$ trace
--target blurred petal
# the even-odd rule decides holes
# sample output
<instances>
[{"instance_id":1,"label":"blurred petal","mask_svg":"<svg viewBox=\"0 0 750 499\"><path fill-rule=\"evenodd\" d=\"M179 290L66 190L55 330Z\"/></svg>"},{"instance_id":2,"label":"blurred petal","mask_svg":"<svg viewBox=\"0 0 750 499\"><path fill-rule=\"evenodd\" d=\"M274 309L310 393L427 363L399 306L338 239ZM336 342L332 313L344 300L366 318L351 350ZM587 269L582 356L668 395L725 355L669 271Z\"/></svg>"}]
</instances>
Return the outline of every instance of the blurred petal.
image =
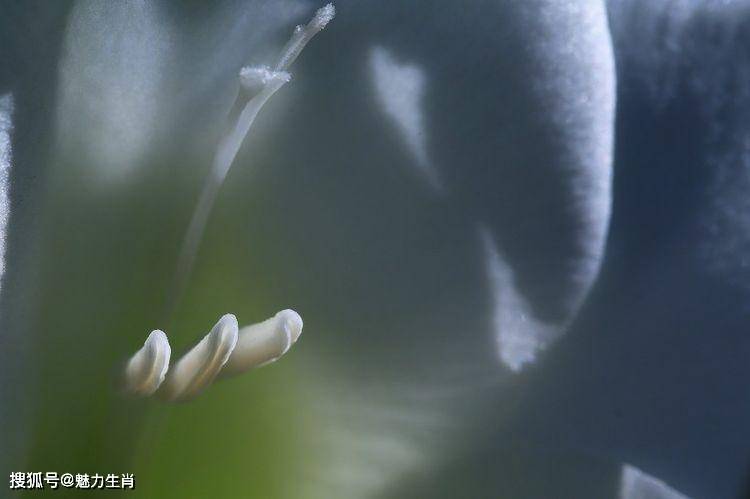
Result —
<instances>
[{"instance_id":1,"label":"blurred petal","mask_svg":"<svg viewBox=\"0 0 750 499\"><path fill-rule=\"evenodd\" d=\"M111 3L84 0L77 3L70 15L70 22L65 36L62 59L60 63L59 106L57 118L58 144L64 153L96 166L94 173L100 179L110 181L123 179L127 173L141 164L159 125L164 70L171 48L170 27L160 15L157 4L143 0Z\"/></svg>"},{"instance_id":2,"label":"blurred petal","mask_svg":"<svg viewBox=\"0 0 750 499\"><path fill-rule=\"evenodd\" d=\"M619 499L689 499L676 491L660 480L651 476L632 466L628 465L624 465L622 469L621 487Z\"/></svg>"},{"instance_id":3,"label":"blurred petal","mask_svg":"<svg viewBox=\"0 0 750 499\"><path fill-rule=\"evenodd\" d=\"M485 254L486 270L493 302L492 320L500 361L513 372L521 371L524 365L535 361L538 353L542 350L562 332L562 328L536 319L528 303L516 288L513 271L500 253L489 230L482 226L479 231Z\"/></svg>"},{"instance_id":4,"label":"blurred petal","mask_svg":"<svg viewBox=\"0 0 750 499\"><path fill-rule=\"evenodd\" d=\"M12 121L13 109L13 96L10 94L0 96L0 291L2 288L2 280L5 270L6 233L10 211L9 180L12 163L11 134L13 127Z\"/></svg>"},{"instance_id":5,"label":"blurred petal","mask_svg":"<svg viewBox=\"0 0 750 499\"><path fill-rule=\"evenodd\" d=\"M503 75L517 94L508 93L502 101L509 110L497 109L495 119L505 120L512 142L493 142L498 147L513 147L503 159L488 157L503 174L482 185L483 173L473 169L479 175L472 184L479 192L485 212L480 214L486 221L515 274L516 287L525 295L538 318L564 326L577 312L595 280L601 264L610 216L615 94L614 61L604 5L600 2L535 1L518 4L514 10L520 25L529 30L528 45L522 51L529 62L520 65L516 74ZM534 30L543 30L544 36L533 36ZM479 167L490 166L480 159Z\"/></svg>"},{"instance_id":6,"label":"blurred petal","mask_svg":"<svg viewBox=\"0 0 750 499\"><path fill-rule=\"evenodd\" d=\"M295 179L285 197L281 240L288 247L305 247L305 255L286 272L302 290L296 297L318 314L305 320L320 323L320 354L333 358L326 368L344 373L320 374L328 393L320 395L322 453L336 459L336 463L320 462L319 482L346 497L366 497L388 489L397 477L431 468L450 451L435 451L431 439L422 437L426 422L438 414L442 420L441 441L453 443L485 438L485 428L502 426L512 412L525 377L509 377L500 362L519 368L570 322L587 296L600 267L609 216L614 100L614 68L604 3L537 0L526 2L445 3L435 10L430 2L392 3L384 10L378 2L338 5L339 17L330 30L357 41L346 45L334 36L320 38L321 51L340 69L332 76L320 71L310 78L316 99L302 101L296 116L305 122L282 138L299 145L282 151ZM438 200L433 191L409 180L416 161L405 132L424 141L428 156L447 193ZM416 109L422 120L409 116L410 124L398 121L395 82L403 82L405 108ZM349 434L363 440L395 435L399 445L357 448ZM404 416L377 425L369 423L373 405ZM343 407L363 392L373 404L353 404L346 416ZM470 414L482 414L492 425L475 424ZM308 168L311 158L319 158L326 171ZM499 361L496 347L503 329L504 354ZM486 228L485 245L477 236L477 224ZM311 124L321 114L331 117L325 123ZM529 313L513 309L521 304ZM316 292L325 281L325 293Z\"/></svg>"},{"instance_id":7,"label":"blurred petal","mask_svg":"<svg viewBox=\"0 0 750 499\"><path fill-rule=\"evenodd\" d=\"M370 54L370 65L377 94L381 102L384 113L391 119L401 135L406 145L414 157L414 164L417 169L433 187L440 188L440 183L437 173L428 158L423 108L425 77L424 71L415 65L399 64L388 50L382 47L374 47Z\"/></svg>"},{"instance_id":8,"label":"blurred petal","mask_svg":"<svg viewBox=\"0 0 750 499\"><path fill-rule=\"evenodd\" d=\"M646 465L668 484L695 497L746 498L749 488L750 399L742 382L750 377L750 337L748 333L748 304L750 300L750 159L748 143L750 124L750 5L745 1L634 0L609 2L618 66L618 99L615 209L608 244L607 268L596 287L596 296L576 323L575 333L565 337L537 374L527 393L530 400L517 419L559 445L570 445L616 459Z\"/></svg>"}]
</instances>

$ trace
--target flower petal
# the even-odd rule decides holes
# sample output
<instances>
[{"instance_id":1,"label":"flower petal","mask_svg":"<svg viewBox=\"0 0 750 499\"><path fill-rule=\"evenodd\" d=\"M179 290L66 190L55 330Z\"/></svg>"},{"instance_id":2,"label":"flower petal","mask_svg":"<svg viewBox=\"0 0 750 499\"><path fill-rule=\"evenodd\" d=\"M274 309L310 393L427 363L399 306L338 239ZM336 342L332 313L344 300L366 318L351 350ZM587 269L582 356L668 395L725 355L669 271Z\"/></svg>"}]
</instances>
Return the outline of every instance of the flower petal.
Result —
<instances>
[{"instance_id":1,"label":"flower petal","mask_svg":"<svg viewBox=\"0 0 750 499\"><path fill-rule=\"evenodd\" d=\"M532 307L516 287L514 272L500 251L490 230L485 226L479 226L479 233L483 248L488 282L493 302L492 318L493 332L498 349L498 356L503 365L515 373L521 372L525 365L534 363L537 359L538 354L560 336L564 331L564 326L545 322L535 316Z\"/></svg>"},{"instance_id":2,"label":"flower petal","mask_svg":"<svg viewBox=\"0 0 750 499\"><path fill-rule=\"evenodd\" d=\"M380 46L375 46L371 51L369 60L374 86L384 114L393 122L414 159L413 165L436 190L442 189L439 175L428 155L423 98L425 93L426 81L425 71L419 65L399 63L390 51Z\"/></svg>"},{"instance_id":3,"label":"flower petal","mask_svg":"<svg viewBox=\"0 0 750 499\"><path fill-rule=\"evenodd\" d=\"M662 481L651 476L632 466L625 464L622 468L621 485L619 499L687 499L688 498L670 487Z\"/></svg>"},{"instance_id":4,"label":"flower petal","mask_svg":"<svg viewBox=\"0 0 750 499\"><path fill-rule=\"evenodd\" d=\"M9 180L12 163L11 133L13 128L12 117L14 106L14 102L12 94L0 95L0 279L2 279L5 268L5 259L6 233L10 212Z\"/></svg>"}]
</instances>

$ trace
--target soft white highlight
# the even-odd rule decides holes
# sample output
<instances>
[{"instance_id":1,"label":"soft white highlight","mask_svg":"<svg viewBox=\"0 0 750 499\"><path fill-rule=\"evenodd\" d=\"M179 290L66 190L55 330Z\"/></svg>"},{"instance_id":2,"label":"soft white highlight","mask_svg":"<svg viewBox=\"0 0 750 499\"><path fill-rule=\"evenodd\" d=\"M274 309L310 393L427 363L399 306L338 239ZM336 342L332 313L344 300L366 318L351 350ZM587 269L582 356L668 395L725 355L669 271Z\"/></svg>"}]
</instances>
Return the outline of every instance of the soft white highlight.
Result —
<instances>
[{"instance_id":1,"label":"soft white highlight","mask_svg":"<svg viewBox=\"0 0 750 499\"><path fill-rule=\"evenodd\" d=\"M6 235L8 222L10 214L10 173L12 165L12 149L11 136L13 125L12 118L14 107L14 102L12 94L6 94L0 97L0 289L2 289L2 279L5 272Z\"/></svg>"},{"instance_id":2,"label":"soft white highlight","mask_svg":"<svg viewBox=\"0 0 750 499\"><path fill-rule=\"evenodd\" d=\"M638 469L630 465L625 464L622 468L619 499L689 499L688 497L676 491L662 481L649 475Z\"/></svg>"},{"instance_id":3,"label":"soft white highlight","mask_svg":"<svg viewBox=\"0 0 750 499\"><path fill-rule=\"evenodd\" d=\"M444 455L453 437L447 415L428 400L411 398L382 378L374 379L372 383L359 384L355 393L345 388L352 379L334 377L319 380L309 388L313 393L314 411L324 421L312 439L316 454L327 457L311 464L310 497L351 498L392 497L386 493L403 476L429 469L436 457Z\"/></svg>"},{"instance_id":4,"label":"soft white highlight","mask_svg":"<svg viewBox=\"0 0 750 499\"><path fill-rule=\"evenodd\" d=\"M428 155L424 122L423 101L425 89L425 75L423 70L415 65L399 64L384 47L375 47L371 50L369 62L376 93L385 114L393 123L398 130L405 144L412 155L417 169L433 187L440 188L440 182L436 171L430 161Z\"/></svg>"},{"instance_id":5,"label":"soft white highlight","mask_svg":"<svg viewBox=\"0 0 750 499\"><path fill-rule=\"evenodd\" d=\"M170 25L161 18L157 4L143 0L123 2L101 2L94 0L83 0L75 3L64 39L60 71L57 118L58 146L78 163L96 165L92 172L100 179L110 182L123 179L139 165L150 146L159 127L160 111L159 101L163 88L163 70L171 49Z\"/></svg>"},{"instance_id":6,"label":"soft white highlight","mask_svg":"<svg viewBox=\"0 0 750 499\"><path fill-rule=\"evenodd\" d=\"M222 375L236 375L251 369L272 363L286 353L297 340L301 334L303 326L303 321L299 314L292 310L288 309L278 313L273 317L260 323L244 327L239 332L239 337L235 348L223 369Z\"/></svg>"},{"instance_id":7,"label":"soft white highlight","mask_svg":"<svg viewBox=\"0 0 750 499\"><path fill-rule=\"evenodd\" d=\"M605 4L598 2L547 2L542 8L531 2L518 4L528 22L539 25L546 36L535 36L532 52L538 72L530 83L541 108L545 109L545 117L558 133L557 141L566 145L558 154L559 165L570 178L564 188L571 194L564 209L578 220L576 230L579 241L576 258L571 262L571 274L576 283L569 291L572 318L585 301L602 265L611 214L616 90L615 58L613 52Z\"/></svg>"},{"instance_id":8,"label":"soft white highlight","mask_svg":"<svg viewBox=\"0 0 750 499\"><path fill-rule=\"evenodd\" d=\"M536 200L534 192L527 192L532 210L550 210L550 220L535 218L533 223L554 238L554 225L562 223L572 240L559 247L554 240L547 247L553 250L540 255L564 269L556 278L565 280L553 298L563 311L553 322L544 322L534 315L534 310L543 310L545 303L531 303L519 288L513 263L498 248L499 239L518 237L512 229L504 234L492 234L487 228L481 229L489 284L493 301L493 327L502 364L516 373L537 359L539 353L565 332L584 304L599 274L603 260L611 213L615 100L615 67L605 8L602 2L520 2L509 5L509 15L518 16L518 25L527 25L530 33L525 53L534 69L533 75L522 83L529 86L535 109L542 112L532 120L542 123L549 136L540 136L540 144L553 144L553 155L547 155L538 169L530 169L520 164L512 166L522 175L529 172L522 185L535 185L535 176L547 175L562 195L559 201L549 204L552 199Z\"/></svg>"},{"instance_id":9,"label":"soft white highlight","mask_svg":"<svg viewBox=\"0 0 750 499\"><path fill-rule=\"evenodd\" d=\"M513 372L520 372L525 365L532 363L536 360L538 353L542 350L561 334L562 328L553 324L543 322L535 318L530 305L517 289L514 280L514 272L501 254L492 234L486 227L479 227L479 234L483 248L487 276L493 304L492 323L500 361Z\"/></svg>"},{"instance_id":10,"label":"soft white highlight","mask_svg":"<svg viewBox=\"0 0 750 499\"><path fill-rule=\"evenodd\" d=\"M160 330L154 330L148 337L142 348L137 351L127 363L125 371L125 390L129 393L136 395L147 396L155 392L163 382L168 369L171 353L171 349L166 334Z\"/></svg>"},{"instance_id":11,"label":"soft white highlight","mask_svg":"<svg viewBox=\"0 0 750 499\"><path fill-rule=\"evenodd\" d=\"M226 314L221 318L207 335L194 347L181 358L169 372L160 394L165 400L174 401L186 400L195 396L213 381L228 359L236 344L238 335L238 326L236 317L231 314Z\"/></svg>"}]
</instances>

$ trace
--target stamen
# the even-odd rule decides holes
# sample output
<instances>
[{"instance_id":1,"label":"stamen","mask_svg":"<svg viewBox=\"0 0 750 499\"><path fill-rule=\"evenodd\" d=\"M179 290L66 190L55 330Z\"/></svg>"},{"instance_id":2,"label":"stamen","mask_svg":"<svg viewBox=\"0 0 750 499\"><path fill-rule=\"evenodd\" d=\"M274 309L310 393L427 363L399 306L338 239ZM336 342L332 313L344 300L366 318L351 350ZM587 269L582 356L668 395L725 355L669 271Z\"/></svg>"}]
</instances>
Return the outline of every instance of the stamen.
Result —
<instances>
[{"instance_id":1,"label":"stamen","mask_svg":"<svg viewBox=\"0 0 750 499\"><path fill-rule=\"evenodd\" d=\"M276 67L276 71L282 71L288 69L290 65L294 62L306 45L316 34L323 30L326 26L335 16L335 8L333 4L329 3L318 10L310 22L305 26L296 26L291 38L282 51L282 55Z\"/></svg>"},{"instance_id":2,"label":"stamen","mask_svg":"<svg viewBox=\"0 0 750 499\"><path fill-rule=\"evenodd\" d=\"M236 317L231 314L226 314L217 323L207 335L194 347L181 358L170 371L160 393L163 399L171 401L186 400L194 396L211 383L224 365L235 347L238 335L238 327Z\"/></svg>"},{"instance_id":3,"label":"stamen","mask_svg":"<svg viewBox=\"0 0 750 499\"><path fill-rule=\"evenodd\" d=\"M290 40L285 47L274 72L264 67L243 67L239 74L240 88L233 110L243 108L236 120L232 119L237 111L230 112L230 125L220 142L212 165L212 169L201 193L184 238L178 259L174 283L168 295L164 321L171 317L184 292L185 286L191 272L204 231L218 192L231 167L245 137L249 131L258 113L273 94L292 78L286 71L298 56L309 41L333 19L335 12L334 4L328 4L318 10L312 20L304 27L297 26L294 31Z\"/></svg>"},{"instance_id":4,"label":"stamen","mask_svg":"<svg viewBox=\"0 0 750 499\"><path fill-rule=\"evenodd\" d=\"M220 185L226 176L242 143L257 115L270 97L286 83L290 81L291 77L288 73L281 71L272 72L263 67L244 67L240 73L240 82L243 88L253 90L257 92L246 104L233 128L220 142L214 161L212 174Z\"/></svg>"},{"instance_id":5,"label":"stamen","mask_svg":"<svg viewBox=\"0 0 750 499\"><path fill-rule=\"evenodd\" d=\"M226 374L235 374L273 362L289 350L301 334L303 324L300 315L291 310L284 310L264 322L243 328L240 336L235 315L225 314L207 335L177 362L165 377L169 361L169 344L163 331L154 331L142 349L133 356L125 369L126 385L131 393L149 395L162 385L158 395L168 401L182 401L194 396L211 383L226 365ZM275 70L262 66L242 68L239 74L240 89L229 122L229 127L220 142L208 177L200 195L186 232L178 258L174 281L167 298L163 321L168 323L184 292L211 211L218 193L250 128L259 112L270 97L292 78L286 70L297 58L307 43L331 21L335 14L334 5L328 4L317 11L312 20L304 27L297 26L283 51Z\"/></svg>"},{"instance_id":6,"label":"stamen","mask_svg":"<svg viewBox=\"0 0 750 499\"><path fill-rule=\"evenodd\" d=\"M226 377L239 374L257 367L263 366L275 361L287 352L300 336L303 328L303 321L299 314L292 310L288 309L278 313L273 317L263 322L244 327L240 330L237 344L222 372L220 377Z\"/></svg>"},{"instance_id":7,"label":"stamen","mask_svg":"<svg viewBox=\"0 0 750 499\"><path fill-rule=\"evenodd\" d=\"M160 330L154 330L147 338L142 348L137 351L128 362L125 371L124 385L127 392L135 395L148 396L155 392L164 380L169 364L171 349L166 334Z\"/></svg>"}]
</instances>

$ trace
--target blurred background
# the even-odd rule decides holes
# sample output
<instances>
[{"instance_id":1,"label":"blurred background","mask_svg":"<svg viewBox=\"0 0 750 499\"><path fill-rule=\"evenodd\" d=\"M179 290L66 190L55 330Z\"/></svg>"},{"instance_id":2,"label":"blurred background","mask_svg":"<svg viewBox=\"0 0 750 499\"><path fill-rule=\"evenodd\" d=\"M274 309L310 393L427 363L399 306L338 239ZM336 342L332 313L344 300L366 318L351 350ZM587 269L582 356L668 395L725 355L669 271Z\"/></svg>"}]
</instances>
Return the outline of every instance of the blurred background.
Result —
<instances>
[{"instance_id":1,"label":"blurred background","mask_svg":"<svg viewBox=\"0 0 750 499\"><path fill-rule=\"evenodd\" d=\"M0 295L0 466L3 472L135 473L136 490L105 492L129 497L354 498L747 498L750 457L750 400L744 382L750 374L750 338L746 334L750 237L748 156L750 2L681 0L480 0L473 2L340 0L335 20L311 42L291 69L293 78L260 112L218 196L184 298L171 318L163 318L181 242L236 94L241 66L274 63L295 25L306 22L321 4L302 0L138 1L0 2L0 165L8 174L0 201L4 270ZM175 360L207 333L221 315L233 312L242 326L263 320L286 307L298 311L306 323L299 343L277 363L213 385L197 398L181 405L123 397L115 383L123 364L154 328L167 332ZM627 469L640 469L638 486L628 487ZM43 493L78 496L82 491L60 489Z\"/></svg>"}]
</instances>

